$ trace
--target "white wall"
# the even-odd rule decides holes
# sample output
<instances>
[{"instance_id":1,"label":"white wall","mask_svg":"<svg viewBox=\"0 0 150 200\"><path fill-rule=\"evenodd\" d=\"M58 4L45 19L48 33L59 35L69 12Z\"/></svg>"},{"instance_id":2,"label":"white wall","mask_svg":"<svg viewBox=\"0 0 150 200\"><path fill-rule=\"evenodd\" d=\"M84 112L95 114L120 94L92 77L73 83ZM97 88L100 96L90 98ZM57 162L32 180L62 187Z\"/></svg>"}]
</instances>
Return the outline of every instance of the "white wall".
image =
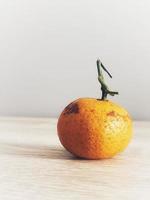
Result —
<instances>
[{"instance_id":1,"label":"white wall","mask_svg":"<svg viewBox=\"0 0 150 200\"><path fill-rule=\"evenodd\" d=\"M150 0L144 0L76 0L1 0L0 3L0 115L45 116L57 116L66 104L75 99L82 96L96 97L100 97L100 89L97 80L97 74L95 61L97 57L101 58L103 62L113 74L113 80L108 81L112 89L118 89L121 95L112 99L126 107L135 119L150 119L150 51Z\"/></svg>"}]
</instances>

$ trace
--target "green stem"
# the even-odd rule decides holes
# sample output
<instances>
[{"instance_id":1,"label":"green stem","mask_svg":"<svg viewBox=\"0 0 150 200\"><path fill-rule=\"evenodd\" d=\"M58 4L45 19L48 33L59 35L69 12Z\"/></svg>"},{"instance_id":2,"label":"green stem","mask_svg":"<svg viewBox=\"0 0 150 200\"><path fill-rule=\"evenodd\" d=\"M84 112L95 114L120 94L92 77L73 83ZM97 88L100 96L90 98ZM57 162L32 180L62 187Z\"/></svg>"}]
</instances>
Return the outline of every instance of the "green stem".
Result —
<instances>
[{"instance_id":1,"label":"green stem","mask_svg":"<svg viewBox=\"0 0 150 200\"><path fill-rule=\"evenodd\" d=\"M101 67L110 77L111 79L112 77L112 76L104 66L100 60L98 59L96 63L97 63L98 77L98 81L100 82L101 86L102 96L101 100L106 100L107 98L107 96L108 94L112 96L120 94L118 92L109 90L109 89L106 83L105 82L102 72Z\"/></svg>"}]
</instances>

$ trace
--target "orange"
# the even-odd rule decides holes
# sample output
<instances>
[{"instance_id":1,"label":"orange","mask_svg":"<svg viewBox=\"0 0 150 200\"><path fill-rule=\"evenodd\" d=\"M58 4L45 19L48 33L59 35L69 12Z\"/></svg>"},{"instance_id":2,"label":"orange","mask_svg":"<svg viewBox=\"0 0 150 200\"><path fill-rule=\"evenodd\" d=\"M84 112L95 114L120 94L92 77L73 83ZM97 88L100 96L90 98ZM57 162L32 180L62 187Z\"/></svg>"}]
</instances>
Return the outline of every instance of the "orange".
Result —
<instances>
[{"instance_id":1,"label":"orange","mask_svg":"<svg viewBox=\"0 0 150 200\"><path fill-rule=\"evenodd\" d=\"M82 158L91 159L95 159L110 158L125 149L129 142L131 138L132 134L132 122L126 110L114 103L110 101L105 100L105 101L92 98L80 98L67 106L62 113L59 118L58 123L58 132L59 138L62 144L68 151L77 156Z\"/></svg>"},{"instance_id":2,"label":"orange","mask_svg":"<svg viewBox=\"0 0 150 200\"><path fill-rule=\"evenodd\" d=\"M101 62L100 60L97 60L98 78L101 85L102 95L102 99L88 98L81 98L73 102L67 106L61 114L59 118L57 127L58 131L58 135L61 143L68 151L77 156L82 158L91 159L97 159L110 158L117 154L125 149L129 142L132 136L132 121L127 111L122 107L108 100L107 99L107 95L113 96L118 94L118 92L110 90L106 84L102 73L102 69L112 78L111 74L107 70Z\"/></svg>"}]
</instances>

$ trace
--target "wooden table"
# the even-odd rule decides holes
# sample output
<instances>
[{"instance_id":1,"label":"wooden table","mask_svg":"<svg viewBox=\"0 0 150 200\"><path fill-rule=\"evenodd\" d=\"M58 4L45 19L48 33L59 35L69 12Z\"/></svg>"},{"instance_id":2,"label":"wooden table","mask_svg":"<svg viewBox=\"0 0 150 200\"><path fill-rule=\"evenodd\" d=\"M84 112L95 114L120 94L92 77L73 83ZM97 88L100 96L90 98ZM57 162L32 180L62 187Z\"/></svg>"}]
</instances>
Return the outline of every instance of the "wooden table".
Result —
<instances>
[{"instance_id":1,"label":"wooden table","mask_svg":"<svg viewBox=\"0 0 150 200\"><path fill-rule=\"evenodd\" d=\"M93 200L129 200L127 199L136 200L143 200L150 199L150 122L135 122L135 135L133 140L126 151L112 159L95 161L83 160L76 159L70 154L63 149L59 142L56 132L57 119L25 118L0 118L0 200L82 200L86 199Z\"/></svg>"}]
</instances>

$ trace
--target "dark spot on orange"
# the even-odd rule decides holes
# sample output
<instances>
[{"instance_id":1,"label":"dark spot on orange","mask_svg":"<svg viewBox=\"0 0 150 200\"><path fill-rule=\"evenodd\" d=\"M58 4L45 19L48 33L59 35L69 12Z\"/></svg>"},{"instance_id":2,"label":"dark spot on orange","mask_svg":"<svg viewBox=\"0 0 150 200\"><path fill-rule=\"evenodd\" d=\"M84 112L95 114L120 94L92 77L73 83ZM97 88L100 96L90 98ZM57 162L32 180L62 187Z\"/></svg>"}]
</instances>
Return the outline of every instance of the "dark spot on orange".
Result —
<instances>
[{"instance_id":1,"label":"dark spot on orange","mask_svg":"<svg viewBox=\"0 0 150 200\"><path fill-rule=\"evenodd\" d=\"M72 103L70 104L66 107L64 111L64 115L66 115L74 113L76 114L79 113L79 107L77 103Z\"/></svg>"},{"instance_id":2,"label":"dark spot on orange","mask_svg":"<svg viewBox=\"0 0 150 200\"><path fill-rule=\"evenodd\" d=\"M116 113L118 112L112 111L108 113L107 112L107 116L117 117L122 118L126 121L127 119L128 121L129 117L128 115L123 115ZM117 118L117 120L118 120L118 119Z\"/></svg>"},{"instance_id":3,"label":"dark spot on orange","mask_svg":"<svg viewBox=\"0 0 150 200\"><path fill-rule=\"evenodd\" d=\"M115 117L116 115L117 114L113 111L112 111L108 113L107 112L107 116L110 116Z\"/></svg>"},{"instance_id":4,"label":"dark spot on orange","mask_svg":"<svg viewBox=\"0 0 150 200\"><path fill-rule=\"evenodd\" d=\"M94 113L94 109L91 109L90 112Z\"/></svg>"}]
</instances>

